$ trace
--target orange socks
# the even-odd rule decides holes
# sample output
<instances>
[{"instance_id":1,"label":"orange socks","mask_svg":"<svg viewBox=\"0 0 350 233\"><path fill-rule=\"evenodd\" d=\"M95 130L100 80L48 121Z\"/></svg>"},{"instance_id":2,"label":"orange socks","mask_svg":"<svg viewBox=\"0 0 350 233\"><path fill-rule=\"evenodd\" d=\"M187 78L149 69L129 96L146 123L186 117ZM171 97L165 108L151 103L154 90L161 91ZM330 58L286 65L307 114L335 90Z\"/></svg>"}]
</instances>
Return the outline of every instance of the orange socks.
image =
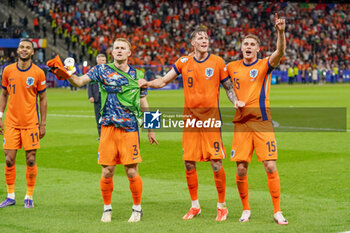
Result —
<instances>
[{"instance_id":1,"label":"orange socks","mask_svg":"<svg viewBox=\"0 0 350 233\"><path fill-rule=\"evenodd\" d=\"M220 203L224 203L225 201L226 182L226 177L225 172L223 166L218 172L214 172L214 176L215 184L217 189L218 195L218 202Z\"/></svg>"},{"instance_id":2,"label":"orange socks","mask_svg":"<svg viewBox=\"0 0 350 233\"><path fill-rule=\"evenodd\" d=\"M191 198L192 201L197 200L198 200L198 180L196 170L196 168L193 169L189 171L185 170L186 174L186 178L189 191Z\"/></svg>"},{"instance_id":3,"label":"orange socks","mask_svg":"<svg viewBox=\"0 0 350 233\"><path fill-rule=\"evenodd\" d=\"M250 210L249 204L248 193L248 184L247 175L241 177L236 174L236 182L239 194L242 202L243 208L243 210Z\"/></svg>"},{"instance_id":4,"label":"orange socks","mask_svg":"<svg viewBox=\"0 0 350 233\"><path fill-rule=\"evenodd\" d=\"M109 177L107 178L103 176L101 176L100 185L100 187L104 204L105 205L109 205L111 204L111 200L113 188L113 177Z\"/></svg>"},{"instance_id":5,"label":"orange socks","mask_svg":"<svg viewBox=\"0 0 350 233\"><path fill-rule=\"evenodd\" d=\"M280 206L280 180L277 169L275 172L271 173L267 173L268 179L268 186L272 200L274 208L274 213L281 211Z\"/></svg>"},{"instance_id":6,"label":"orange socks","mask_svg":"<svg viewBox=\"0 0 350 233\"><path fill-rule=\"evenodd\" d=\"M26 195L31 196L33 196L34 188L36 180L37 172L37 166L35 163L35 165L31 167L27 165L26 173L27 185L27 191Z\"/></svg>"},{"instance_id":7,"label":"orange socks","mask_svg":"<svg viewBox=\"0 0 350 233\"><path fill-rule=\"evenodd\" d=\"M141 178L138 173L136 176L132 178L128 178L129 180L129 184L130 190L132 194L133 200L133 204L135 205L139 205L141 204L142 190L142 182Z\"/></svg>"},{"instance_id":8,"label":"orange socks","mask_svg":"<svg viewBox=\"0 0 350 233\"><path fill-rule=\"evenodd\" d=\"M7 192L10 193L14 193L15 189L15 185L16 171L16 165L11 166L13 167L7 167L5 164L5 178L7 186Z\"/></svg>"}]
</instances>

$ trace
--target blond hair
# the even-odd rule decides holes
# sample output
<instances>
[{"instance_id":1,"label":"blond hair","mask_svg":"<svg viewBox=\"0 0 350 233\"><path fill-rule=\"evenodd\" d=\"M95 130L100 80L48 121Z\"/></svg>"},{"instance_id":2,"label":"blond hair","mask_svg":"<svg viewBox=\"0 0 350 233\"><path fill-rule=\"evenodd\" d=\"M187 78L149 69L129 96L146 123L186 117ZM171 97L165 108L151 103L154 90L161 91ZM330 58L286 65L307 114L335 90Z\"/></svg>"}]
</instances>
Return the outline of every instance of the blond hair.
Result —
<instances>
[{"instance_id":1,"label":"blond hair","mask_svg":"<svg viewBox=\"0 0 350 233\"><path fill-rule=\"evenodd\" d=\"M246 39L251 38L255 40L260 47L260 39L258 38L259 37L253 34L249 34L247 35L243 38L242 42Z\"/></svg>"},{"instance_id":2,"label":"blond hair","mask_svg":"<svg viewBox=\"0 0 350 233\"><path fill-rule=\"evenodd\" d=\"M128 44L130 51L132 50L131 44L127 39L123 38L118 38L114 41L113 46L114 49L114 43L118 41L124 42Z\"/></svg>"}]
</instances>

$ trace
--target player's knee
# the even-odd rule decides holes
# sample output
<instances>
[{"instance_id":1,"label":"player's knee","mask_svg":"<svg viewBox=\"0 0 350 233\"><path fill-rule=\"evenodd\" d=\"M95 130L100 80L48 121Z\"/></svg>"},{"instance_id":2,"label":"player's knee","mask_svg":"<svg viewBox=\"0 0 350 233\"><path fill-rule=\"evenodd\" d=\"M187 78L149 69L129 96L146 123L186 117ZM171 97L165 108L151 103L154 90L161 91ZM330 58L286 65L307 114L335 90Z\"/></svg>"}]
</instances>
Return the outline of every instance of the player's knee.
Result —
<instances>
[{"instance_id":1,"label":"player's knee","mask_svg":"<svg viewBox=\"0 0 350 233\"><path fill-rule=\"evenodd\" d=\"M102 172L102 176L106 178L112 177L113 176L113 172L111 170L107 169L103 169Z\"/></svg>"},{"instance_id":2,"label":"player's knee","mask_svg":"<svg viewBox=\"0 0 350 233\"><path fill-rule=\"evenodd\" d=\"M36 162L35 159L35 157L33 156L31 157L26 160L26 164L30 167L34 166Z\"/></svg>"},{"instance_id":3,"label":"player's knee","mask_svg":"<svg viewBox=\"0 0 350 233\"><path fill-rule=\"evenodd\" d=\"M222 164L220 163L212 163L212 167L214 172L216 172L220 171L221 167L222 169Z\"/></svg>"},{"instance_id":4,"label":"player's knee","mask_svg":"<svg viewBox=\"0 0 350 233\"><path fill-rule=\"evenodd\" d=\"M15 160L12 158L10 158L6 157L6 165L7 167L11 167L15 165Z\"/></svg>"},{"instance_id":5,"label":"player's knee","mask_svg":"<svg viewBox=\"0 0 350 233\"><path fill-rule=\"evenodd\" d=\"M245 176L247 173L247 168L243 167L238 167L237 170L237 175L241 177Z\"/></svg>"},{"instance_id":6,"label":"player's knee","mask_svg":"<svg viewBox=\"0 0 350 233\"><path fill-rule=\"evenodd\" d=\"M265 171L268 173L273 173L277 168L276 169L276 164L274 163L266 163L265 165L264 163Z\"/></svg>"},{"instance_id":7,"label":"player's knee","mask_svg":"<svg viewBox=\"0 0 350 233\"><path fill-rule=\"evenodd\" d=\"M195 169L196 167L195 163L190 163L192 162L185 161L185 169L188 171Z\"/></svg>"},{"instance_id":8,"label":"player's knee","mask_svg":"<svg viewBox=\"0 0 350 233\"><path fill-rule=\"evenodd\" d=\"M129 178L133 178L139 173L134 169L129 169L127 172L128 179Z\"/></svg>"}]
</instances>

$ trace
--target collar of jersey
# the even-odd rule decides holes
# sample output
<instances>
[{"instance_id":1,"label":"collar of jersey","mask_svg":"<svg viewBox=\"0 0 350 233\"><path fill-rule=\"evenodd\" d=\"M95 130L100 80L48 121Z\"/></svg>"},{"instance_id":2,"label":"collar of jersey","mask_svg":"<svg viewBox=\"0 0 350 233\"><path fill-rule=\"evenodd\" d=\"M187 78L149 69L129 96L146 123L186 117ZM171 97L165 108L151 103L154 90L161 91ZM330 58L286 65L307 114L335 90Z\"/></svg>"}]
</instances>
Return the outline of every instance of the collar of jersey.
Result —
<instances>
[{"instance_id":1,"label":"collar of jersey","mask_svg":"<svg viewBox=\"0 0 350 233\"><path fill-rule=\"evenodd\" d=\"M25 72L29 70L32 66L32 61L29 67L27 69L23 70L18 67L18 61L16 65L18 70L22 72Z\"/></svg>"},{"instance_id":2,"label":"collar of jersey","mask_svg":"<svg viewBox=\"0 0 350 233\"><path fill-rule=\"evenodd\" d=\"M257 63L259 59L257 57L256 61L250 64L245 64L243 60L243 65L246 66L251 66Z\"/></svg>"},{"instance_id":3,"label":"collar of jersey","mask_svg":"<svg viewBox=\"0 0 350 233\"><path fill-rule=\"evenodd\" d=\"M203 61L199 61L194 57L193 56L194 60L198 63L203 63L204 62L209 58L210 54L209 52L208 55Z\"/></svg>"}]
</instances>

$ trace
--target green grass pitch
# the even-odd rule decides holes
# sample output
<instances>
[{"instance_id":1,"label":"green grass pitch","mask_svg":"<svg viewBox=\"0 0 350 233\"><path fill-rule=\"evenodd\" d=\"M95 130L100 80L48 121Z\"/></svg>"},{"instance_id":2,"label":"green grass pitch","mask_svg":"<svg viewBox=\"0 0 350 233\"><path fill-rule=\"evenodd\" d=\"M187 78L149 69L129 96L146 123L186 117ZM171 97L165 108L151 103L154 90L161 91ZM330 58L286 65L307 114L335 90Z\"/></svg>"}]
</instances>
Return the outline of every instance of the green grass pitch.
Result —
<instances>
[{"instance_id":1,"label":"green grass pitch","mask_svg":"<svg viewBox=\"0 0 350 233\"><path fill-rule=\"evenodd\" d=\"M199 163L197 168L199 183L199 198L202 208L202 214L191 221L183 221L182 217L190 207L190 199L187 188L182 158L181 133L157 133L159 146L149 145L146 133L141 133L141 152L143 160L139 167L143 183L143 195L142 204L144 216L140 223L127 223L131 212L132 200L126 175L122 166L117 166L114 182L114 189L112 198L113 212L112 222L105 224L100 222L103 206L99 185L101 168L97 163L98 142L92 104L88 102L86 90L71 92L66 89L47 89L48 107L47 131L37 155L38 173L36 186L34 194L35 209L24 209L23 202L26 187L24 152L19 150L17 157L16 205L0 210L0 232L294 232L339 232L350 231L350 132L276 132L279 153L278 168L281 180L281 206L285 216L289 221L289 226L280 226L273 222L273 208L267 186L267 178L262 165L254 158L248 170L249 193L252 215L249 223L238 223L242 208L235 182L235 164L228 159L224 160L227 182L226 201L230 212L227 221L219 223L215 222L217 196L210 163ZM350 102L350 85L340 85L272 86L270 100L272 107L300 106L305 107L347 107L347 122L349 130ZM183 90L174 91L149 91L148 100L151 107L174 107L183 105ZM1 151L0 162L0 199L5 199L7 193L3 170L5 158ZM233 132L223 132L223 139L227 154L229 155ZM221 106L231 107L224 90L221 90Z\"/></svg>"}]
</instances>

